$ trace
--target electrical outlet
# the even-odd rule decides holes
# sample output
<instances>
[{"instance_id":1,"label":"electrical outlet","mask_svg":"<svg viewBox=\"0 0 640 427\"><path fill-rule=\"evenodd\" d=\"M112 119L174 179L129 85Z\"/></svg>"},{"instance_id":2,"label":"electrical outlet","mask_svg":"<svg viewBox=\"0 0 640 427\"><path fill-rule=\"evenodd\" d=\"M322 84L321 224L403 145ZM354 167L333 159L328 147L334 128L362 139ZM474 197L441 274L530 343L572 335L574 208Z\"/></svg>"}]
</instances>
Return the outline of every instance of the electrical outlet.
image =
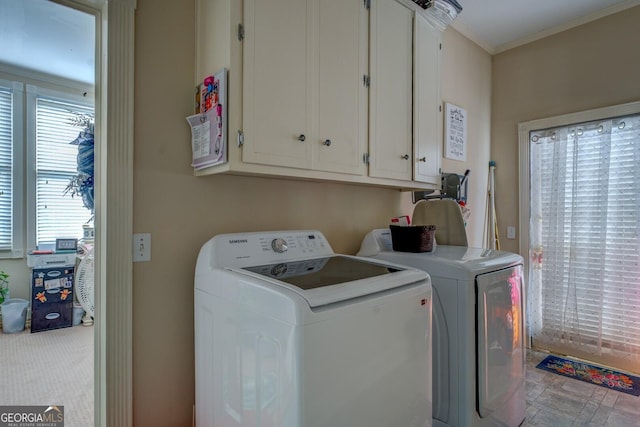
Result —
<instances>
[{"instance_id":1,"label":"electrical outlet","mask_svg":"<svg viewBox=\"0 0 640 427\"><path fill-rule=\"evenodd\" d=\"M133 262L143 262L151 260L151 233L134 233L133 236Z\"/></svg>"},{"instance_id":2,"label":"electrical outlet","mask_svg":"<svg viewBox=\"0 0 640 427\"><path fill-rule=\"evenodd\" d=\"M507 239L515 239L516 237L516 230L515 226L508 226L507 229Z\"/></svg>"}]
</instances>

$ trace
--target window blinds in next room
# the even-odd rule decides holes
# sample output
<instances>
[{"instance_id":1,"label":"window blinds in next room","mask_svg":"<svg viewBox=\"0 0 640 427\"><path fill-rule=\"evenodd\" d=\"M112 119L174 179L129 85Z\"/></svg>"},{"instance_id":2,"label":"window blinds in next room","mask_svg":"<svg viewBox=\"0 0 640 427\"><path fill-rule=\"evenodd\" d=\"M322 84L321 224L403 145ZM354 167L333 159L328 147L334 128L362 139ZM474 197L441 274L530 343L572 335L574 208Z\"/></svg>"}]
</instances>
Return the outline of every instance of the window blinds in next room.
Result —
<instances>
[{"instance_id":1,"label":"window blinds in next room","mask_svg":"<svg viewBox=\"0 0 640 427\"><path fill-rule=\"evenodd\" d=\"M79 114L92 114L94 109L74 103L41 97L36 97L36 208L37 244L55 243L56 237L82 237L82 225L90 221L92 213L83 206L81 197L68 194L63 197L66 188L73 176L77 174L77 162L78 146L70 143L77 138L82 128L72 124L72 120Z\"/></svg>"},{"instance_id":2,"label":"window blinds in next room","mask_svg":"<svg viewBox=\"0 0 640 427\"><path fill-rule=\"evenodd\" d=\"M640 114L530 132L530 221L529 326L534 346L572 355L638 373L640 369Z\"/></svg>"},{"instance_id":3,"label":"window blinds in next room","mask_svg":"<svg viewBox=\"0 0 640 427\"><path fill-rule=\"evenodd\" d=\"M77 168L78 145L72 143L85 128L77 122L81 116L89 118L94 114L91 100L70 90L59 91L14 81L0 79L0 258L23 258L26 249L33 249L44 244L54 244L57 237L78 238L83 237L83 227L92 217L91 211L84 206L82 197L65 191L71 180L78 173Z\"/></svg>"},{"instance_id":4,"label":"window blinds in next room","mask_svg":"<svg viewBox=\"0 0 640 427\"><path fill-rule=\"evenodd\" d=\"M13 167L12 138L13 140L12 119L13 103L11 90L0 87L0 250L12 250L13 230L12 199L13 185Z\"/></svg>"}]
</instances>

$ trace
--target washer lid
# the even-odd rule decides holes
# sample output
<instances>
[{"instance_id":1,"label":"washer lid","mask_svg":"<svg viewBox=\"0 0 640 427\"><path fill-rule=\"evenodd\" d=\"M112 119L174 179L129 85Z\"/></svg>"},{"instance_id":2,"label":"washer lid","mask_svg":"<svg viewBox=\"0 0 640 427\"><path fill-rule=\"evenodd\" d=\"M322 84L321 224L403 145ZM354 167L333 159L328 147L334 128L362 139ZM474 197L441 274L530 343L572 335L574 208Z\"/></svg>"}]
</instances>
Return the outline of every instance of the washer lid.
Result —
<instances>
[{"instance_id":1,"label":"washer lid","mask_svg":"<svg viewBox=\"0 0 640 427\"><path fill-rule=\"evenodd\" d=\"M308 259L255 266L251 266L231 270L245 274L255 275L270 282L289 289L299 294L308 302L310 307L315 307L375 293L423 281L428 279L428 275L421 271L395 265L343 255L336 255L327 257Z\"/></svg>"}]
</instances>

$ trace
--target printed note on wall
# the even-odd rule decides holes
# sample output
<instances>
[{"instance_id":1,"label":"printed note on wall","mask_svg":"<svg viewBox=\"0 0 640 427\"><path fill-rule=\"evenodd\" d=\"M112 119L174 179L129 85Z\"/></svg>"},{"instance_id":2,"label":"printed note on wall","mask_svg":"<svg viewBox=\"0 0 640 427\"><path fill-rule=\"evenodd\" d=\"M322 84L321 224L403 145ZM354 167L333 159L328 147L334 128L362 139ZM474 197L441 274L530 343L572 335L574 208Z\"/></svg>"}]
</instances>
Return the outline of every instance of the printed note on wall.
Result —
<instances>
[{"instance_id":1,"label":"printed note on wall","mask_svg":"<svg viewBox=\"0 0 640 427\"><path fill-rule=\"evenodd\" d=\"M467 113L465 109L449 103L445 103L445 157L451 159L463 161L466 161L466 153L467 137L466 133Z\"/></svg>"},{"instance_id":2,"label":"printed note on wall","mask_svg":"<svg viewBox=\"0 0 640 427\"><path fill-rule=\"evenodd\" d=\"M203 83L199 85L196 92L197 96L197 104L196 108L197 114L187 117L187 121L191 127L192 165L196 170L227 162L227 90L226 86L227 70L223 68L221 71L204 79Z\"/></svg>"}]
</instances>

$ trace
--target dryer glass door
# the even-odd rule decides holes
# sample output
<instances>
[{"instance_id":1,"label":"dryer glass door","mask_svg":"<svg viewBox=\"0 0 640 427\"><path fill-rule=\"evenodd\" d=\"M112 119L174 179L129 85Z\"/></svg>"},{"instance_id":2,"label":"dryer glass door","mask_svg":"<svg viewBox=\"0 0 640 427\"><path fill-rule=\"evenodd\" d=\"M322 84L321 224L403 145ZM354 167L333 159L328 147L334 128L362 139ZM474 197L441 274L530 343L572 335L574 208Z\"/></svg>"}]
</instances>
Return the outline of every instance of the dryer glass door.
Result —
<instances>
[{"instance_id":1,"label":"dryer glass door","mask_svg":"<svg viewBox=\"0 0 640 427\"><path fill-rule=\"evenodd\" d=\"M524 410L525 401L524 388L524 375L525 365L523 315L523 289L522 266L518 265L513 267L477 276L476 280L477 294L477 362L478 412L481 417L490 418L506 425L517 425L522 421L520 413Z\"/></svg>"}]
</instances>

